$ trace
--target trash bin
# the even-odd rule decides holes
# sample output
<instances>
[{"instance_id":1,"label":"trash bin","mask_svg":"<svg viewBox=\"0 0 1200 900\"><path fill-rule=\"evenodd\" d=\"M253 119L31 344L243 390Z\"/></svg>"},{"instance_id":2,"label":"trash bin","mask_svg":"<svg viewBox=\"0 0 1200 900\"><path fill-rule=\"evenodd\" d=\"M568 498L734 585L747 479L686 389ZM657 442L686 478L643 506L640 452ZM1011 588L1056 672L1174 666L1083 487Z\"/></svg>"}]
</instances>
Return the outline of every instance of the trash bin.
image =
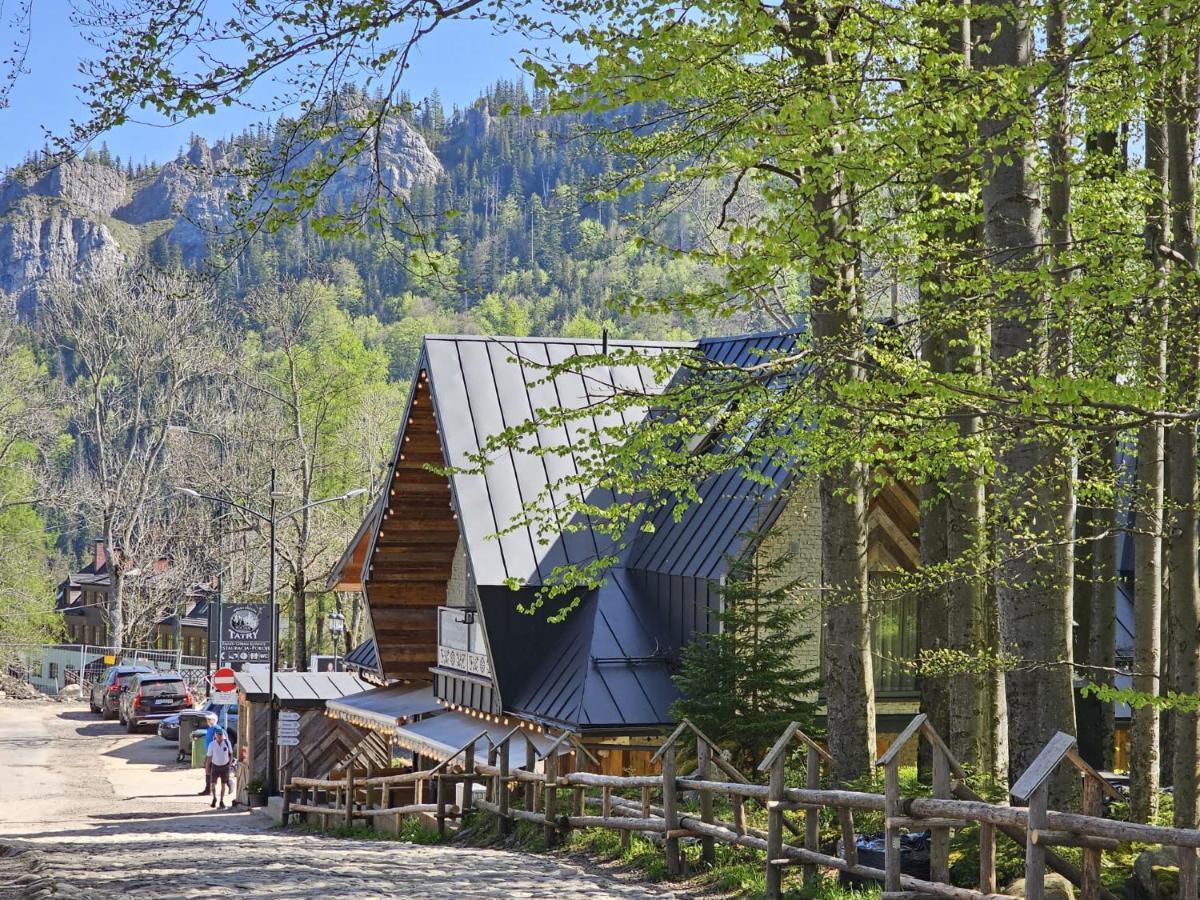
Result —
<instances>
[{"instance_id":1,"label":"trash bin","mask_svg":"<svg viewBox=\"0 0 1200 900\"><path fill-rule=\"evenodd\" d=\"M181 762L189 758L192 752L192 736L195 729L200 728L206 724L206 713L201 710L186 710L179 714L179 725L177 741L177 760Z\"/></svg>"},{"instance_id":2,"label":"trash bin","mask_svg":"<svg viewBox=\"0 0 1200 900\"><path fill-rule=\"evenodd\" d=\"M191 742L191 768L203 768L205 763L206 754L205 741L205 732L202 730L194 730L192 734Z\"/></svg>"},{"instance_id":3,"label":"trash bin","mask_svg":"<svg viewBox=\"0 0 1200 900\"><path fill-rule=\"evenodd\" d=\"M930 879L930 848L931 832L926 831L901 834L901 873L925 880ZM885 858L885 845L884 836L880 834L872 835L856 835L857 852L860 865L883 869ZM839 876L839 884L846 886L869 887L877 883L873 880L841 872ZM842 845L839 841L838 852L842 852Z\"/></svg>"}]
</instances>

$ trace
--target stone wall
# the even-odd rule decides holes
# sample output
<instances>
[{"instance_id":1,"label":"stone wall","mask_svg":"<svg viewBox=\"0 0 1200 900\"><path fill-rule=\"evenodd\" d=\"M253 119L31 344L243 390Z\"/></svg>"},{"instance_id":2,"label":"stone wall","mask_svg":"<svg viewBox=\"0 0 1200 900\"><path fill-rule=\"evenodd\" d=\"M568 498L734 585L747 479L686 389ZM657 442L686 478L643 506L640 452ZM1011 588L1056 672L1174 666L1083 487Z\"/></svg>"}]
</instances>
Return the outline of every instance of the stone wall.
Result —
<instances>
[{"instance_id":1,"label":"stone wall","mask_svg":"<svg viewBox=\"0 0 1200 900\"><path fill-rule=\"evenodd\" d=\"M475 607L474 602L468 603L468 594L467 561L465 544L460 534L455 550L450 577L447 583L446 596L446 605L456 607Z\"/></svg>"},{"instance_id":2,"label":"stone wall","mask_svg":"<svg viewBox=\"0 0 1200 900\"><path fill-rule=\"evenodd\" d=\"M804 480L793 486L783 510L766 535L757 556L763 563L787 554L791 558L783 577L787 580L798 579L803 589L800 601L803 608L802 629L812 637L796 646L799 662L806 667L820 668L820 636L822 628L821 581L821 522L818 486L815 480Z\"/></svg>"}]
</instances>

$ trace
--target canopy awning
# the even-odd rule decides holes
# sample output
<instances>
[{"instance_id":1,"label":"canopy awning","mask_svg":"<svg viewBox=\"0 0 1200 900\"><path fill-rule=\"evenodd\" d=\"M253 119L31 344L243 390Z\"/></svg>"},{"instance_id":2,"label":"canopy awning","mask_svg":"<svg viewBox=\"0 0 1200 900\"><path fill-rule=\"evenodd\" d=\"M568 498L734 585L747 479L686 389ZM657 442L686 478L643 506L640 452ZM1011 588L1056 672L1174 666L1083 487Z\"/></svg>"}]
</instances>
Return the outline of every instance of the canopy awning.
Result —
<instances>
[{"instance_id":1,"label":"canopy awning","mask_svg":"<svg viewBox=\"0 0 1200 900\"><path fill-rule=\"evenodd\" d=\"M328 702L326 706L327 715L364 727L391 733L399 726L443 708L434 697L431 686L414 687L409 684L370 690Z\"/></svg>"},{"instance_id":2,"label":"canopy awning","mask_svg":"<svg viewBox=\"0 0 1200 900\"><path fill-rule=\"evenodd\" d=\"M477 760L484 761L488 748L488 739L496 743L511 731L511 727L496 723L489 723L477 718L453 711L445 711L436 715L396 728L394 741L397 745L435 759L445 760L482 733L486 733L487 738L480 738L476 751ZM525 729L522 734L514 735L512 751L515 766L524 760L524 737L528 737L540 753L547 752L557 738ZM564 753L571 750L565 741L561 746Z\"/></svg>"}]
</instances>

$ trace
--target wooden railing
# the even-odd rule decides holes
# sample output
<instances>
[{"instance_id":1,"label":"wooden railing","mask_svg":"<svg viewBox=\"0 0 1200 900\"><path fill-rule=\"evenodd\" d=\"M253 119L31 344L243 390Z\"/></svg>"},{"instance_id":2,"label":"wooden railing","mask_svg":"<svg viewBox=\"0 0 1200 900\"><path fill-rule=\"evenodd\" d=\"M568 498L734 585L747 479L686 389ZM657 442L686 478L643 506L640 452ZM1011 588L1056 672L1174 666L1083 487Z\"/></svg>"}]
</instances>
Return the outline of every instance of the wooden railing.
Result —
<instances>
[{"instance_id":1,"label":"wooden railing","mask_svg":"<svg viewBox=\"0 0 1200 900\"><path fill-rule=\"evenodd\" d=\"M614 776L582 771L584 760L599 764L574 734L564 734L542 753L526 735L523 766L512 767L511 744L524 732L517 727L495 743L484 731L431 770L355 780L352 771L343 780L291 779L285 790L284 819L300 812L320 817L322 823L366 821L421 813L434 816L440 833L475 806L497 817L503 834L518 820L541 826L549 846L558 843L574 829L605 828L621 831L623 847L635 831L663 848L669 875L683 874L682 839L698 841L702 858L712 862L716 842L745 847L765 853L767 897L781 897L785 869L799 865L810 875L821 867L884 883L883 900L916 900L919 896L966 900L1006 900L996 889L996 844L998 832L1025 848L1026 900L1043 900L1046 869L1057 871L1080 888L1081 900L1117 900L1100 882L1101 855L1131 841L1175 847L1179 861L1179 897L1193 900L1197 895L1196 851L1200 848L1200 831L1129 823L1103 818L1103 794L1120 795L1078 755L1074 738L1061 732L1052 739L1012 788L1012 795L1024 808L985 802L966 785L964 771L923 714L915 717L875 764L884 770L884 794L823 788L820 775L833 761L824 748L792 723L757 767L769 783L755 784L721 756L716 744L685 718L654 755L662 770L660 775ZM949 884L950 833L971 823L979 823L979 890ZM932 797L903 797L899 778L901 754L910 743L924 739L933 746ZM1066 762L1083 778L1083 813L1061 812L1047 809L1049 777ZM883 870L864 864L858 859L854 812L883 814L885 845ZM906 830L931 831L929 880L902 874L900 832ZM820 812L826 808L835 810L841 839L839 854L824 851L820 843ZM805 752L805 787L786 786L786 760L797 743ZM687 775L678 774L681 741L695 739L697 768ZM766 809L767 829L754 828L747 823L747 803ZM1082 848L1082 868L1054 851L1062 846ZM729 807L729 821L716 818L714 801L720 796ZM446 796L458 783L464 784L461 809ZM395 803L394 792L411 786L411 802ZM487 741L487 762L476 761L480 741ZM472 785L485 783L486 797L474 800ZM694 795L696 810L683 808L683 795ZM803 813L803 828L790 818L791 813ZM425 800L431 787L435 802Z\"/></svg>"}]
</instances>

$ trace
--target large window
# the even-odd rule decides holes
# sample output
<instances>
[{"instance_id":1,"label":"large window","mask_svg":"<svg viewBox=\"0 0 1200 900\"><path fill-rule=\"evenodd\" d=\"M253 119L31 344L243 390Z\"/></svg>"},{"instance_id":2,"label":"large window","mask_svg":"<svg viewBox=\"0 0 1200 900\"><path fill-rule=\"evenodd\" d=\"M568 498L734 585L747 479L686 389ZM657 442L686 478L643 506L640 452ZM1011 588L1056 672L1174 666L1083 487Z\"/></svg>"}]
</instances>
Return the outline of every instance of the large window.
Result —
<instances>
[{"instance_id":1,"label":"large window","mask_svg":"<svg viewBox=\"0 0 1200 900\"><path fill-rule=\"evenodd\" d=\"M882 696L911 694L916 692L916 684L911 665L917 658L918 650L917 613L918 605L916 596L911 592L894 595L882 594L872 590L871 611L871 641L876 692ZM874 583L880 576L871 576Z\"/></svg>"}]
</instances>

